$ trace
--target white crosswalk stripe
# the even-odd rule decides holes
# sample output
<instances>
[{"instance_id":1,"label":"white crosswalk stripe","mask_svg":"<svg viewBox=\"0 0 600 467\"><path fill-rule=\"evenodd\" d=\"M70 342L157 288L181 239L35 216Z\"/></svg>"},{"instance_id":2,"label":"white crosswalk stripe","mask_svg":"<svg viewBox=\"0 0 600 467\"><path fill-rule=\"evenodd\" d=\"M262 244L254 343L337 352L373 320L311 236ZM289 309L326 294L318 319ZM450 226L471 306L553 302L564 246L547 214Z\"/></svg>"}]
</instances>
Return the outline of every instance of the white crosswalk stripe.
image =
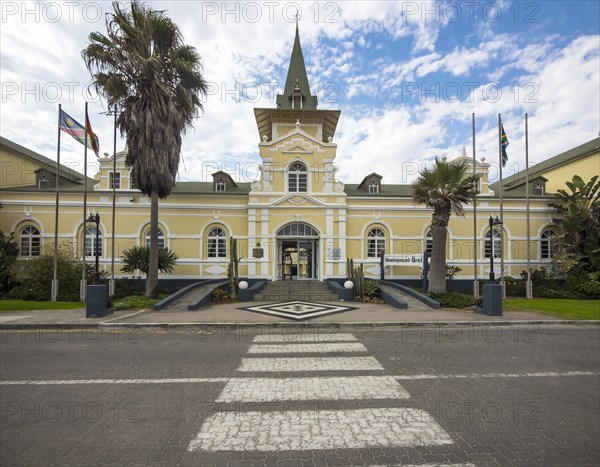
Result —
<instances>
[{"instance_id":1,"label":"white crosswalk stripe","mask_svg":"<svg viewBox=\"0 0 600 467\"><path fill-rule=\"evenodd\" d=\"M271 451L339 449L375 447L396 447L452 444L452 441L445 431L425 412L409 408L384 408L376 409L304 411L264 412L253 411L240 413L220 412L209 417L204 423L196 438L190 443L189 450L201 449L208 451Z\"/></svg>"},{"instance_id":2,"label":"white crosswalk stripe","mask_svg":"<svg viewBox=\"0 0 600 467\"><path fill-rule=\"evenodd\" d=\"M300 344L292 343L290 344L262 344L252 345L247 352L250 354L261 354L292 353L333 353L356 352L367 352L366 347L360 343L304 343Z\"/></svg>"},{"instance_id":3,"label":"white crosswalk stripe","mask_svg":"<svg viewBox=\"0 0 600 467\"><path fill-rule=\"evenodd\" d=\"M349 377L323 377L279 378L247 378L231 379L227 384L216 402L252 402L273 401L328 400L381 399L391 399L408 398L409 395L393 376L351 376Z\"/></svg>"},{"instance_id":4,"label":"white crosswalk stripe","mask_svg":"<svg viewBox=\"0 0 600 467\"><path fill-rule=\"evenodd\" d=\"M225 409L206 417L197 435L189 444L188 450L223 451L267 451L420 446L452 444L452 439L427 412L413 408L379 408L327 410L301 409L296 404L277 411L267 405L262 410L234 411ZM304 376L268 378L242 377L229 380L216 401L220 403L266 403L304 401L324 401L402 399L411 397L394 376ZM383 367L377 359L371 356L299 357L273 357L266 354L354 353L368 350L350 334L320 336L308 335L266 335L256 336L248 352L252 357L242 359L238 372L312 372L383 371Z\"/></svg>"},{"instance_id":5,"label":"white crosswalk stripe","mask_svg":"<svg viewBox=\"0 0 600 467\"><path fill-rule=\"evenodd\" d=\"M368 356L362 357L290 357L268 358L244 358L238 370L246 372L283 372L287 371L292 372L321 371L357 371L384 370L381 365L374 357Z\"/></svg>"},{"instance_id":6,"label":"white crosswalk stripe","mask_svg":"<svg viewBox=\"0 0 600 467\"><path fill-rule=\"evenodd\" d=\"M305 333L295 333L275 335L276 334L258 335L254 337L253 342L258 343L292 342L338 342L343 341L345 342L356 341L355 336L349 333L341 333L331 334L317 331L311 332L305 331Z\"/></svg>"}]
</instances>

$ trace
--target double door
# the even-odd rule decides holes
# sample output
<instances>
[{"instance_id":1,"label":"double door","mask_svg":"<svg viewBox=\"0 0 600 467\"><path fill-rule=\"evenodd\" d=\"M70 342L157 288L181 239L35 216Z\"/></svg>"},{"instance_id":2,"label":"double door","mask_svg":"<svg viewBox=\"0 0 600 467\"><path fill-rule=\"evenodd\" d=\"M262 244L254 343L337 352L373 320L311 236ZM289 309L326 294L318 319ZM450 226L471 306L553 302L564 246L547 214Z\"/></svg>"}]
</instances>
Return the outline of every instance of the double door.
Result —
<instances>
[{"instance_id":1,"label":"double door","mask_svg":"<svg viewBox=\"0 0 600 467\"><path fill-rule=\"evenodd\" d=\"M317 260L316 256L317 248L316 249L317 240L281 240L281 252L280 261L283 280L308 280L317 278Z\"/></svg>"}]
</instances>

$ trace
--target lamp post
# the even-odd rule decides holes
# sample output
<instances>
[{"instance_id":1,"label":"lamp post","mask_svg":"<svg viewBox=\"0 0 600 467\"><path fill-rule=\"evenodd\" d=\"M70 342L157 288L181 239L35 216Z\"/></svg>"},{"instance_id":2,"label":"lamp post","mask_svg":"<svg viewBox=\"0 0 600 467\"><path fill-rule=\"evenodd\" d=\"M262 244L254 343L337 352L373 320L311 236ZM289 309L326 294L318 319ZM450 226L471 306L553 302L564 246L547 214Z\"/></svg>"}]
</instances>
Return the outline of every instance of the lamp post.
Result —
<instances>
[{"instance_id":1,"label":"lamp post","mask_svg":"<svg viewBox=\"0 0 600 467\"><path fill-rule=\"evenodd\" d=\"M495 281L494 266L493 262L494 256L494 232L493 228L494 226L503 224L503 222L496 216L495 220L491 215L489 219L490 235L490 269L489 278L490 282Z\"/></svg>"},{"instance_id":2,"label":"lamp post","mask_svg":"<svg viewBox=\"0 0 600 467\"><path fill-rule=\"evenodd\" d=\"M95 285L100 284L99 278L100 280L99 271L99 231L100 217L98 213L94 215L90 213L89 218L88 216L87 222L96 224L95 245L94 251L95 259L94 284Z\"/></svg>"}]
</instances>

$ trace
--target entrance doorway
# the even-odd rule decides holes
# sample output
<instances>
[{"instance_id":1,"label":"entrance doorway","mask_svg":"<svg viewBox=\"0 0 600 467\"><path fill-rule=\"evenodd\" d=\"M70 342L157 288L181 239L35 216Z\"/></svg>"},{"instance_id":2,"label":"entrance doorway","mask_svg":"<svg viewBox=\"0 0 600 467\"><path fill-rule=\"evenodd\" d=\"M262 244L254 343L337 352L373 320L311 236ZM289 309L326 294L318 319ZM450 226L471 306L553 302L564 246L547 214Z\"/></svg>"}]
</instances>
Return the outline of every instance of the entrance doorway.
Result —
<instances>
[{"instance_id":1,"label":"entrance doorway","mask_svg":"<svg viewBox=\"0 0 600 467\"><path fill-rule=\"evenodd\" d=\"M308 280L317 278L316 264L315 257L317 240L281 240L281 250L282 280Z\"/></svg>"},{"instance_id":2,"label":"entrance doorway","mask_svg":"<svg viewBox=\"0 0 600 467\"><path fill-rule=\"evenodd\" d=\"M275 280L311 280L318 279L318 260L318 251L319 234L314 228L307 224L301 223L292 223L286 225L279 230L276 235L277 239L276 274Z\"/></svg>"}]
</instances>

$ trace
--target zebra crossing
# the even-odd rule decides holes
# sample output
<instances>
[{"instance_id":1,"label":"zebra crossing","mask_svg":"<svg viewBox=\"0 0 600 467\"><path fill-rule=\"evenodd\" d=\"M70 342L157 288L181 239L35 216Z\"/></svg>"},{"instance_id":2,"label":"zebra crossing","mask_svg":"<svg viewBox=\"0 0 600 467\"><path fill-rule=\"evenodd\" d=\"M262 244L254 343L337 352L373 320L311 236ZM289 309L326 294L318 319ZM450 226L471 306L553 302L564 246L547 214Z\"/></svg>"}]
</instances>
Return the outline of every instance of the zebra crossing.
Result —
<instances>
[{"instance_id":1,"label":"zebra crossing","mask_svg":"<svg viewBox=\"0 0 600 467\"><path fill-rule=\"evenodd\" d=\"M240 375L247 373L268 373L265 377L241 377L230 378L215 402L226 404L236 404L237 410L226 409L213 414L205 419L199 431L188 447L188 451L251 451L314 450L350 448L431 446L453 444L452 439L427 412L415 408L383 407L371 408L327 409L319 410L314 403L333 401L356 401L409 399L410 395L400 384L397 377L383 375L384 368L376 358L366 354L368 350L352 333L323 335L305 335L291 341L287 335L256 336L238 368ZM273 372L291 372L293 376L268 376ZM313 404L305 408L307 401Z\"/></svg>"}]
</instances>

